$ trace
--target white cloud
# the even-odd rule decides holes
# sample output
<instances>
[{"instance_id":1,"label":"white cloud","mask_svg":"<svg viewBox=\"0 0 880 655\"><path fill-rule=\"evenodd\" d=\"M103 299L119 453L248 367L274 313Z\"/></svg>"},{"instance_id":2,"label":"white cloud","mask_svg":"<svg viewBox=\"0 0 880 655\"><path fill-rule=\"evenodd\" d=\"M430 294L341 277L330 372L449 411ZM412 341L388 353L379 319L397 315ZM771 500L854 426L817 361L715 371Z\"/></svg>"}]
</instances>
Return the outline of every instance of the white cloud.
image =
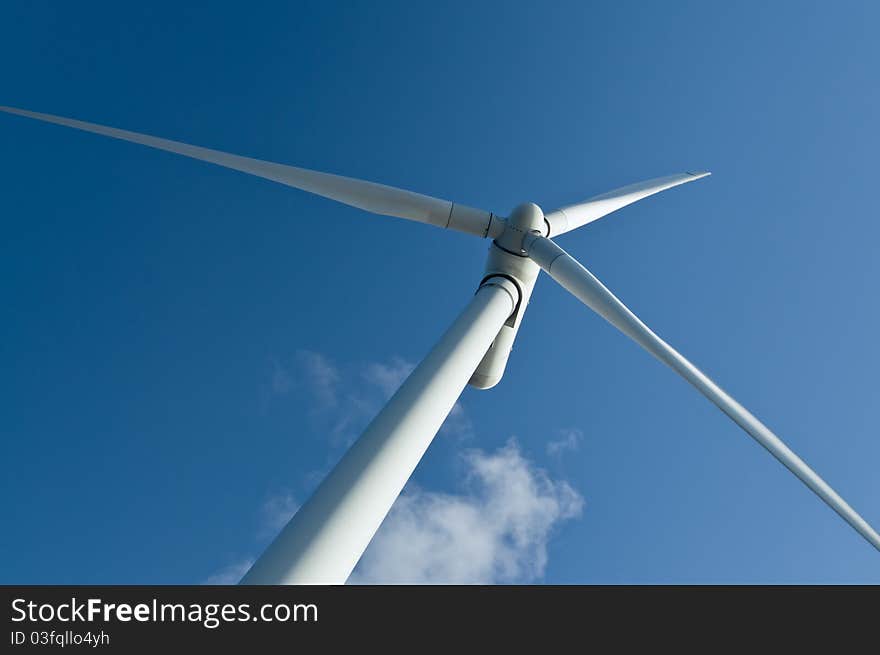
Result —
<instances>
[{"instance_id":1,"label":"white cloud","mask_svg":"<svg viewBox=\"0 0 880 655\"><path fill-rule=\"evenodd\" d=\"M238 584L241 579L253 564L254 560L250 559L246 559L232 564L221 569L211 575L201 583L205 585L229 585Z\"/></svg>"},{"instance_id":2,"label":"white cloud","mask_svg":"<svg viewBox=\"0 0 880 655\"><path fill-rule=\"evenodd\" d=\"M569 428L558 431L559 439L547 443L546 448L547 455L557 457L568 451L574 451L578 449L583 438L583 433L580 429Z\"/></svg>"},{"instance_id":3,"label":"white cloud","mask_svg":"<svg viewBox=\"0 0 880 655\"><path fill-rule=\"evenodd\" d=\"M583 499L567 482L551 480L546 472L533 466L522 454L516 442L512 440L491 455L476 449L464 453L471 490L466 494L453 495L408 488L398 500L369 547L351 579L356 584L420 583L429 584L513 583L534 581L542 576L547 562L547 544L553 529L561 522L581 514Z\"/></svg>"},{"instance_id":4,"label":"white cloud","mask_svg":"<svg viewBox=\"0 0 880 655\"><path fill-rule=\"evenodd\" d=\"M524 457L516 441L512 439L492 454L473 448L461 454L466 467L465 493L457 494L432 492L410 485L398 499L349 580L354 584L495 584L532 582L542 577L547 563L547 545L554 529L562 522L580 515L584 503L581 495L564 480L555 480ZM272 537L287 523L299 507L291 493L283 491L268 497L261 507L260 539ZM253 564L253 558L231 564L210 576L202 583L211 585L236 584Z\"/></svg>"},{"instance_id":5,"label":"white cloud","mask_svg":"<svg viewBox=\"0 0 880 655\"><path fill-rule=\"evenodd\" d=\"M542 577L547 563L547 544L556 526L580 513L584 499L565 481L552 479L523 456L515 440L492 453L472 449L461 453L467 472L463 493L455 494L432 492L409 485L393 507L353 575L352 583L508 583L533 581ZM304 350L297 353L295 370L289 373L276 364L272 386L276 393L285 394L292 387L304 389L312 396L311 420L335 447L350 445L413 370L413 364L400 357L359 366L339 368L321 353ZM299 507L291 494L284 491L269 497L261 507L261 528L256 537L260 540L276 535ZM441 433L462 438L474 435L471 420L458 401L441 429ZM559 430L559 438L547 444L547 452L554 456L577 448L582 438L580 430Z\"/></svg>"}]
</instances>

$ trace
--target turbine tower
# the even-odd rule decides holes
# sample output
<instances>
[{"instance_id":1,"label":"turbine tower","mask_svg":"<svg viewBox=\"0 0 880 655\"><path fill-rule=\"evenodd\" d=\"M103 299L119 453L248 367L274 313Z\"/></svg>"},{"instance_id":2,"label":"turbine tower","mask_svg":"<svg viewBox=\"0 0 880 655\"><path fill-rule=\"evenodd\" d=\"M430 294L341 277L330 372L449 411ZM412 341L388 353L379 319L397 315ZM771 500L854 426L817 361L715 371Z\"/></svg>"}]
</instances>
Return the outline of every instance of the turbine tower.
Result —
<instances>
[{"instance_id":1,"label":"turbine tower","mask_svg":"<svg viewBox=\"0 0 880 655\"><path fill-rule=\"evenodd\" d=\"M429 353L242 579L243 584L344 584L466 385L488 390L500 380L539 272L543 271L593 311L685 379L777 459L879 551L880 536L857 512L765 425L644 324L589 271L551 239L661 191L703 178L710 173L684 173L633 184L546 214L534 203L521 204L506 218L487 211L375 183L250 158L86 122L2 106L2 111L153 147L262 177L374 213L407 219L491 239L484 274L473 297Z\"/></svg>"}]
</instances>

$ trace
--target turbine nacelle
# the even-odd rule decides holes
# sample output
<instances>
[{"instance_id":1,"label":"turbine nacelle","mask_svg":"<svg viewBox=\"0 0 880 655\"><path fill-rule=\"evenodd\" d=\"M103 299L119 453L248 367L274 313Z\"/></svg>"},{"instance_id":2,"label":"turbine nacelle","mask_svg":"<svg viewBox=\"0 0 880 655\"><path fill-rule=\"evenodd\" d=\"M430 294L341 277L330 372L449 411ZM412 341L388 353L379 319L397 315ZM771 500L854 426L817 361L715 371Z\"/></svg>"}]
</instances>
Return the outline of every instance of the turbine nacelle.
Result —
<instances>
[{"instance_id":1,"label":"turbine nacelle","mask_svg":"<svg viewBox=\"0 0 880 655\"><path fill-rule=\"evenodd\" d=\"M503 221L504 229L494 240L489 249L482 285L494 277L502 277L514 283L519 291L519 300L513 312L498 334L468 382L470 386L480 389L490 389L499 383L503 375L518 331L540 269L527 255L523 249L523 240L525 236L536 231L543 235L548 232L543 212L539 206L533 203L524 203L514 209L509 218Z\"/></svg>"}]
</instances>

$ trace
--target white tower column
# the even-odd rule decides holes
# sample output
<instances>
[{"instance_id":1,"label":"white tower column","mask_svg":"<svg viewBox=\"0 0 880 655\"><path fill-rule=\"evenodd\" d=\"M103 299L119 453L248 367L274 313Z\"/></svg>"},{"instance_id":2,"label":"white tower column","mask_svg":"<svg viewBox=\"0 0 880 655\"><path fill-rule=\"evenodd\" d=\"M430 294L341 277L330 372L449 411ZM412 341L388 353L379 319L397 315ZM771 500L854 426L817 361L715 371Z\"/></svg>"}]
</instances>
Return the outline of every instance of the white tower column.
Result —
<instances>
[{"instance_id":1,"label":"white tower column","mask_svg":"<svg viewBox=\"0 0 880 655\"><path fill-rule=\"evenodd\" d=\"M503 277L493 277L484 282L465 309L427 356L415 369L388 403L243 578L240 584L344 584L444 421L479 363L519 301L517 286Z\"/></svg>"}]
</instances>

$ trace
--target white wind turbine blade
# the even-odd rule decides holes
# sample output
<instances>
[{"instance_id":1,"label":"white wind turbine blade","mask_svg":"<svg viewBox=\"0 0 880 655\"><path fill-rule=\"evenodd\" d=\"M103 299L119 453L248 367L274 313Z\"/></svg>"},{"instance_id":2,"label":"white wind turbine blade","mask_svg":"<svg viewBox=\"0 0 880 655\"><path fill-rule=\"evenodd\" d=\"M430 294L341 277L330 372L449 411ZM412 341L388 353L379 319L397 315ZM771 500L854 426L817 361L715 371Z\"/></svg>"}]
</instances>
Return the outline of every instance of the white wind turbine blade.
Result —
<instances>
[{"instance_id":1,"label":"white wind turbine blade","mask_svg":"<svg viewBox=\"0 0 880 655\"><path fill-rule=\"evenodd\" d=\"M564 207L547 214L545 217L549 230L548 236L556 236L580 227L637 201L673 187L700 179L712 174L708 172L687 172L653 179L625 186L591 198L581 203Z\"/></svg>"},{"instance_id":2,"label":"white wind turbine blade","mask_svg":"<svg viewBox=\"0 0 880 655\"><path fill-rule=\"evenodd\" d=\"M503 221L491 213L409 191L371 182L245 157L165 139L62 117L9 107L0 106L0 111L86 131L151 147L208 162L270 180L340 202L373 213L401 218L465 232L482 237L489 236L493 238L503 230Z\"/></svg>"},{"instance_id":3,"label":"white wind turbine blade","mask_svg":"<svg viewBox=\"0 0 880 655\"><path fill-rule=\"evenodd\" d=\"M531 233L524 241L523 247L531 258L558 283L610 323L680 375L718 407L793 473L870 543L880 551L880 535L774 433L685 358L655 334L617 298L590 272L551 240Z\"/></svg>"}]
</instances>

